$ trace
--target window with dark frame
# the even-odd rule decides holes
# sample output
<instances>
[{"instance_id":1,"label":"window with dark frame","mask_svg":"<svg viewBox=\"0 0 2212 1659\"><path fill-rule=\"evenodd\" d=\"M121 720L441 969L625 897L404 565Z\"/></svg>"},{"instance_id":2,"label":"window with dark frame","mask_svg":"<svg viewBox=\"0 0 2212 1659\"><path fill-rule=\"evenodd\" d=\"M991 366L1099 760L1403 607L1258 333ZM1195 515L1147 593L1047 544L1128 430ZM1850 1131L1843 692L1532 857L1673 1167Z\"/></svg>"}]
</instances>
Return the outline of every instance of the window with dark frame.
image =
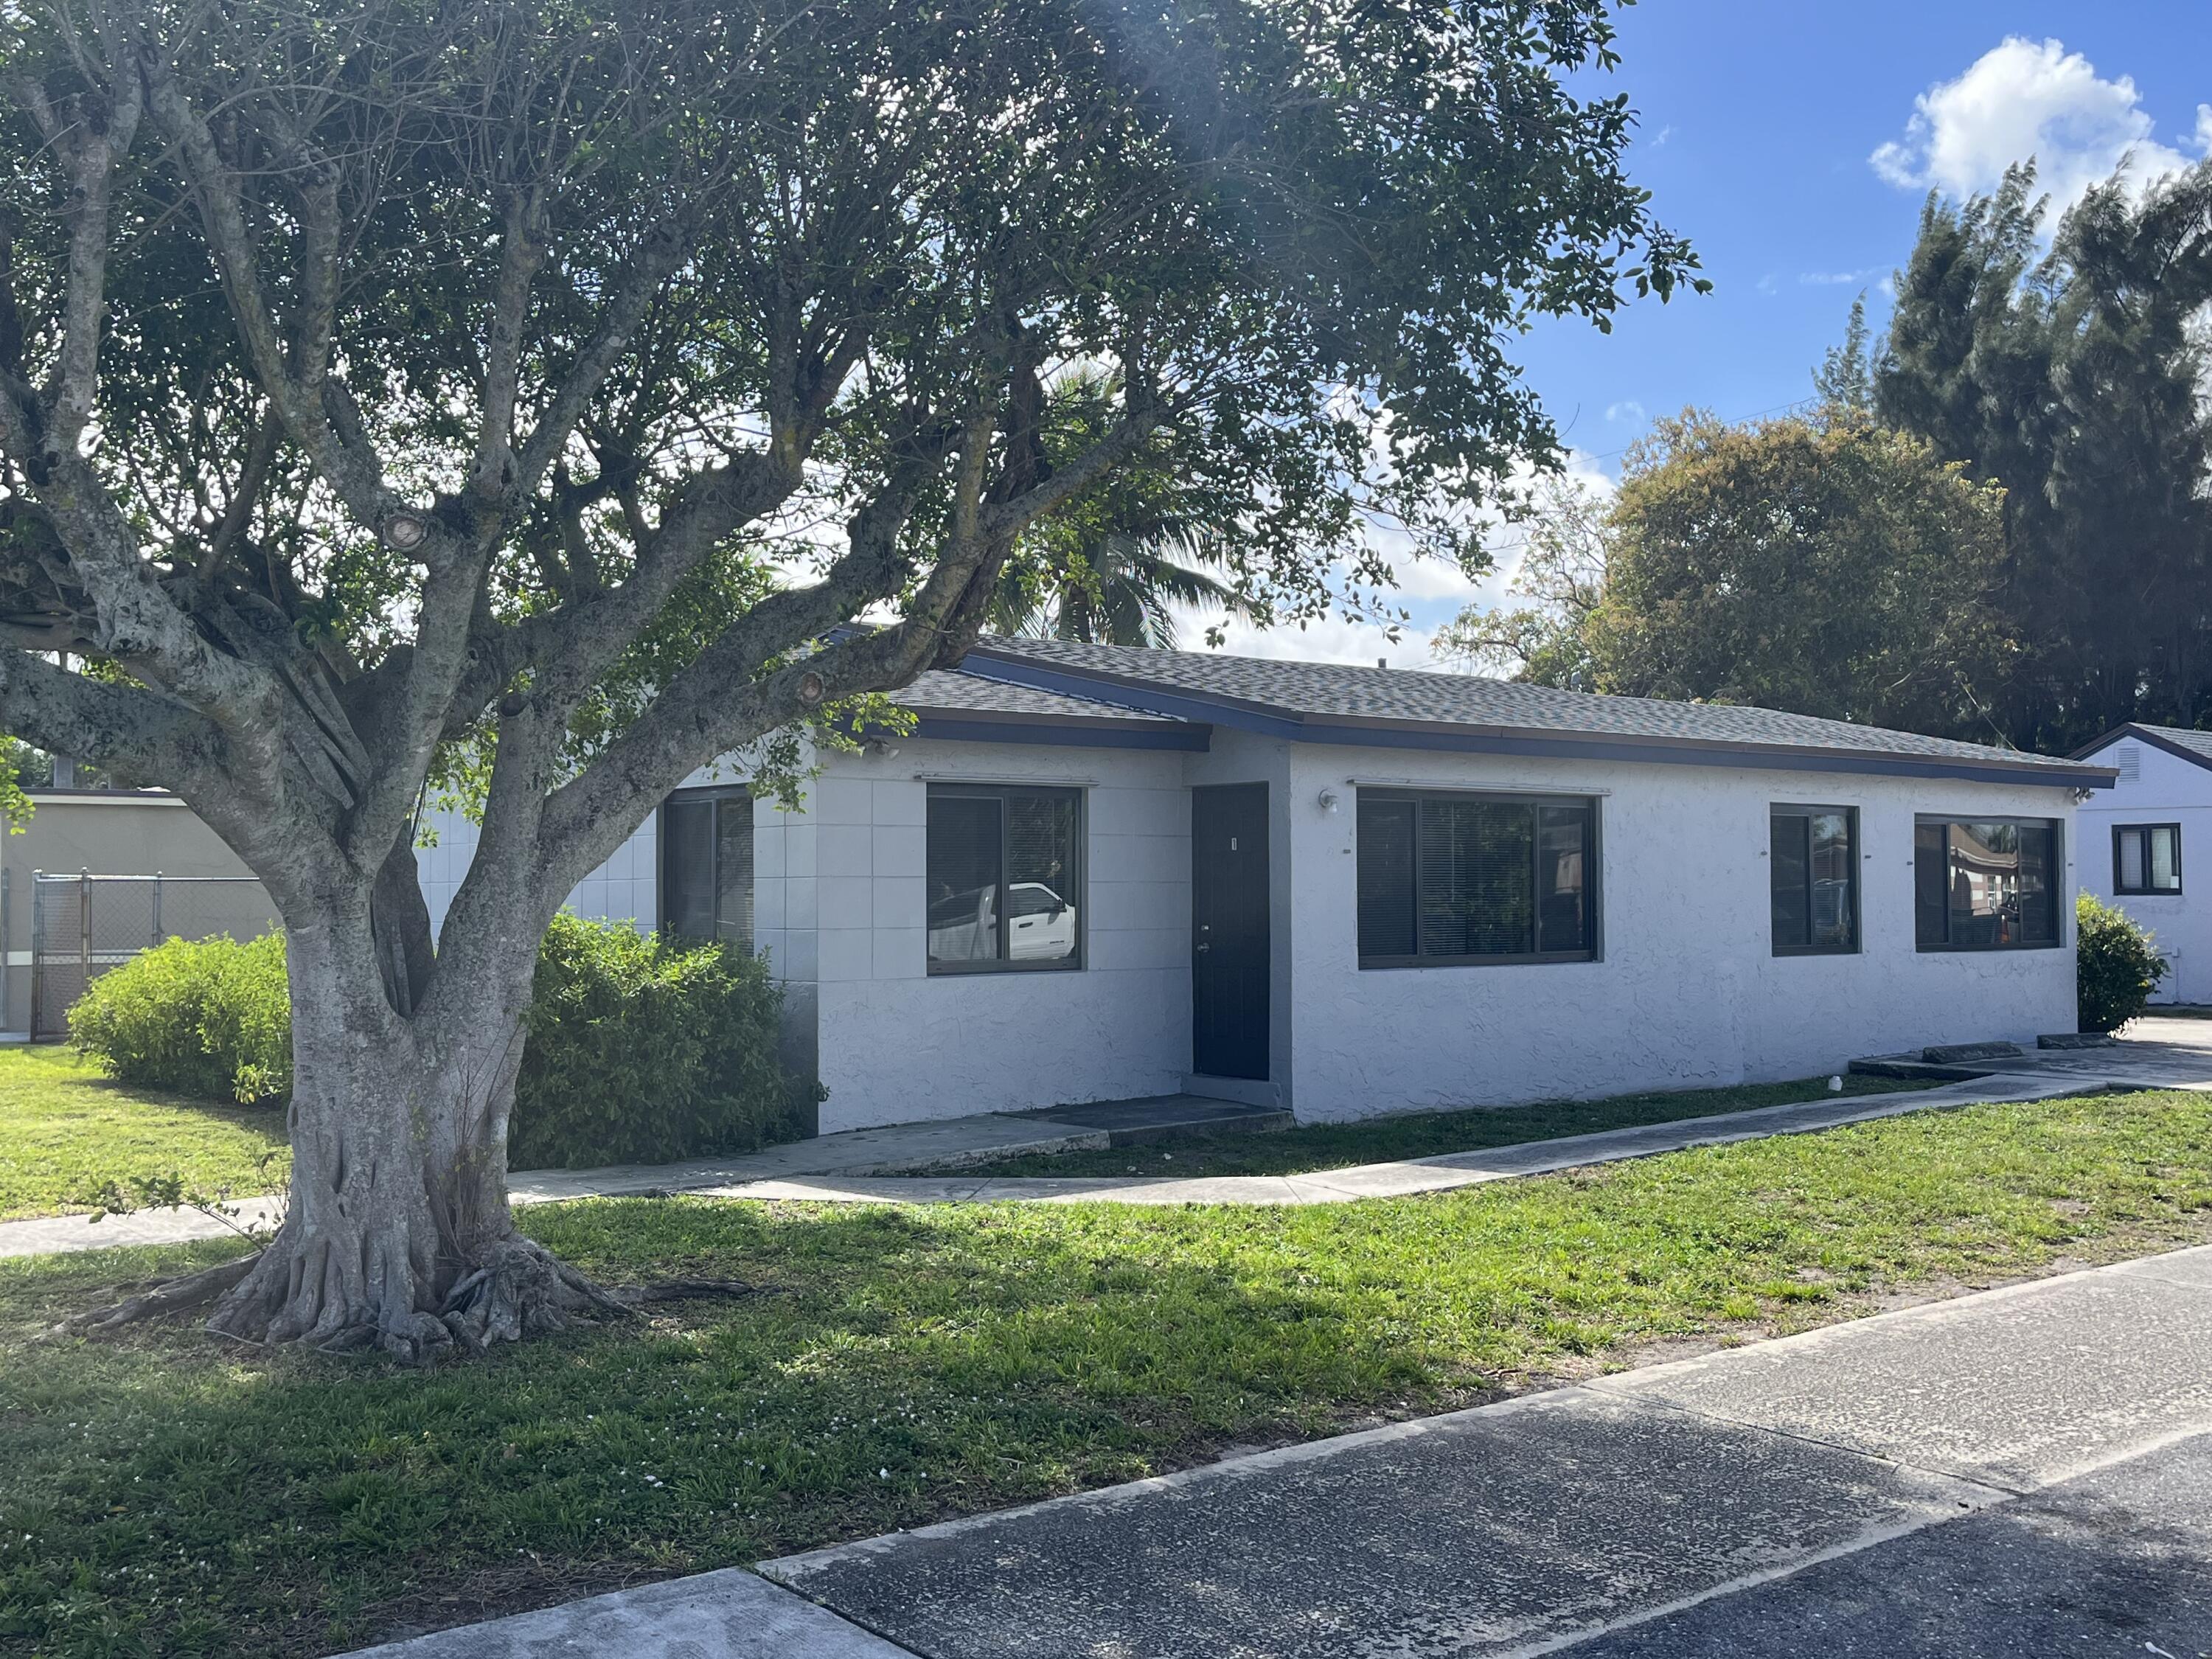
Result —
<instances>
[{"instance_id":1,"label":"window with dark frame","mask_svg":"<svg viewBox=\"0 0 2212 1659\"><path fill-rule=\"evenodd\" d=\"M684 790L671 794L662 807L659 830L661 930L687 939L721 942L750 953L754 948L753 809L750 792L741 787Z\"/></svg>"},{"instance_id":2,"label":"window with dark frame","mask_svg":"<svg viewBox=\"0 0 2212 1659\"><path fill-rule=\"evenodd\" d=\"M927 972L935 973L1079 969L1082 951L1082 792L1044 787L932 784L927 794L926 851Z\"/></svg>"},{"instance_id":3,"label":"window with dark frame","mask_svg":"<svg viewBox=\"0 0 2212 1659\"><path fill-rule=\"evenodd\" d=\"M1595 952L1596 808L1592 798L1516 796L1364 789L1358 791L1356 817L1358 954L1361 968L1590 960Z\"/></svg>"},{"instance_id":4,"label":"window with dark frame","mask_svg":"<svg viewBox=\"0 0 2212 1659\"><path fill-rule=\"evenodd\" d=\"M1962 951L2057 947L2061 942L2058 901L2062 883L2060 830L2057 821L2045 819L1921 819L1915 828L1916 940L1921 951Z\"/></svg>"},{"instance_id":5,"label":"window with dark frame","mask_svg":"<svg viewBox=\"0 0 2212 1659\"><path fill-rule=\"evenodd\" d=\"M2174 823L2113 825L2113 892L2118 896L2176 896L2182 892L2179 824Z\"/></svg>"},{"instance_id":6,"label":"window with dark frame","mask_svg":"<svg viewBox=\"0 0 2212 1659\"><path fill-rule=\"evenodd\" d=\"M1856 814L1853 807L1778 805L1770 807L1771 951L1776 956L1854 953L1860 948Z\"/></svg>"}]
</instances>

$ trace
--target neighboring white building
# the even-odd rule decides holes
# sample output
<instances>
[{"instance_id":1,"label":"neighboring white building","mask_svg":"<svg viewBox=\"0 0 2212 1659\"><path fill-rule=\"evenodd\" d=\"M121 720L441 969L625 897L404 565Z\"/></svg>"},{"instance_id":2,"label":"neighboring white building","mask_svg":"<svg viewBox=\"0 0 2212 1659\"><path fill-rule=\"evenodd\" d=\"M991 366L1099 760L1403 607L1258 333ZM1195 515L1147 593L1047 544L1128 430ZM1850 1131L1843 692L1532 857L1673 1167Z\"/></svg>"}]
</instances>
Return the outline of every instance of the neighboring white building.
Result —
<instances>
[{"instance_id":1,"label":"neighboring white building","mask_svg":"<svg viewBox=\"0 0 2212 1659\"><path fill-rule=\"evenodd\" d=\"M2212 858L2212 732L2131 723L2102 736L2078 752L2076 758L2116 770L2117 783L2080 811L2081 887L2119 907L2152 933L2170 969L2155 997L2160 1002L2212 1003L2212 894L2198 893L2192 902L2184 876L2185 850L2194 848L2200 860Z\"/></svg>"},{"instance_id":2,"label":"neighboring white building","mask_svg":"<svg viewBox=\"0 0 2212 1659\"><path fill-rule=\"evenodd\" d=\"M2072 850L2075 793L2110 783L2109 769L1765 711L1595 696L1468 677L1029 641L993 640L902 694L918 729L825 762L798 813L720 781L679 792L572 901L583 912L734 938L766 951L787 990L787 1060L827 1085L821 1130L1189 1091L1287 1104L1303 1119L1775 1079L1838 1070L1856 1054L2073 1030ZM465 834L425 855L425 884L439 915L466 864Z\"/></svg>"}]
</instances>

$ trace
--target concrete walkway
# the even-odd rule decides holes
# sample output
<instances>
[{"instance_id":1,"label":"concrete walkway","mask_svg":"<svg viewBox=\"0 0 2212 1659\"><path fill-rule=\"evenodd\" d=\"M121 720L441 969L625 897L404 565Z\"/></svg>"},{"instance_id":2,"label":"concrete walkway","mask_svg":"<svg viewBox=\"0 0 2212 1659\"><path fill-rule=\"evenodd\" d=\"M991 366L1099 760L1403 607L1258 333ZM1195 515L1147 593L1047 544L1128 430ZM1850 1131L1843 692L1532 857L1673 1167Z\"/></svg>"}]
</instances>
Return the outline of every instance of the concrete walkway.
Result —
<instances>
[{"instance_id":1,"label":"concrete walkway","mask_svg":"<svg viewBox=\"0 0 2212 1659\"><path fill-rule=\"evenodd\" d=\"M1207 1654L1248 1659L1492 1659L1568 1651L1585 1658L1995 1659L2062 1652L2194 1658L2212 1650L2212 1247L2031 1283L1641 1370L1471 1411L1242 1457L1167 1477L762 1564L760 1573L714 1572L367 1650L359 1659L517 1659L619 1653L645 1659L1182 1659Z\"/></svg>"},{"instance_id":2,"label":"concrete walkway","mask_svg":"<svg viewBox=\"0 0 2212 1659\"><path fill-rule=\"evenodd\" d=\"M1982 1077L1911 1093L1831 1097L1744 1111L1471 1152L1289 1176L1123 1180L1116 1177L996 1177L881 1173L923 1167L947 1170L1035 1152L1096 1148L1181 1130L1273 1127L1280 1114L1188 1096L1023 1114L994 1114L823 1136L735 1158L662 1165L517 1173L509 1177L514 1203L681 1193L729 1199L855 1203L1036 1202L1301 1205L1416 1195L1591 1164L1966 1104L2036 1099L2110 1089L2176 1088L2212 1090L2212 1021L2148 1018L2112 1048L2033 1054ZM221 1237L232 1229L191 1211L151 1211L93 1224L78 1216L0 1224L0 1258ZM242 1200L240 1219L266 1223L276 1212L273 1200Z\"/></svg>"}]
</instances>

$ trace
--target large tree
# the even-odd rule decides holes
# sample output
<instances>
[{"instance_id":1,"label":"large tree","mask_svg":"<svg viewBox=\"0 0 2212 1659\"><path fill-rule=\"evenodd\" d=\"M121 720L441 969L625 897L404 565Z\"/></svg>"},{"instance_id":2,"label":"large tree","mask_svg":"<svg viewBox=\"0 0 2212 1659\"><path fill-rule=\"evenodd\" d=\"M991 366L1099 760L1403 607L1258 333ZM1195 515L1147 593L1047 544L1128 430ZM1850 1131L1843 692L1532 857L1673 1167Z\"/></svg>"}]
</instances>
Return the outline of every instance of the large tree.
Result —
<instances>
[{"instance_id":1,"label":"large tree","mask_svg":"<svg viewBox=\"0 0 2212 1659\"><path fill-rule=\"evenodd\" d=\"M1873 379L1874 404L1882 419L1927 439L1941 455L2003 487L2003 551L1997 603L2022 645L2011 672L1987 691L2008 737L2025 747L2067 748L2130 718L2194 724L2212 711L2212 420L2204 312L2212 297L2212 161L2139 189L2123 174L2091 192L2059 221L2046 248L2033 167L2015 167L1997 191L1957 204L1930 198Z\"/></svg>"},{"instance_id":2,"label":"large tree","mask_svg":"<svg viewBox=\"0 0 2212 1659\"><path fill-rule=\"evenodd\" d=\"M181 793L263 879L289 930L295 1047L292 1203L270 1246L229 1273L211 1322L236 1337L423 1354L535 1332L601 1303L594 1287L514 1231L504 1193L505 1129L538 940L564 896L673 786L717 755L839 725L860 700L959 657L985 618L1012 547L1151 446L1196 489L1243 505L1226 532L1236 582L1281 615L1312 614L1368 514L1389 514L1449 554L1468 503L1554 435L1505 353L1532 313L1606 316L1632 292L1668 292L1692 263L1622 173L1626 103L1571 94L1568 74L1613 64L1607 0L28 0L0 18L7 111L0 295L0 730ZM482 839L434 945L416 885L411 834L427 780L463 753L483 768ZM1114 416L1080 449L1048 456L1040 434L1054 379L1080 369L1111 380Z\"/></svg>"},{"instance_id":3,"label":"large tree","mask_svg":"<svg viewBox=\"0 0 2212 1659\"><path fill-rule=\"evenodd\" d=\"M1753 704L1883 726L1988 739L1996 735L1978 690L2002 678L2008 657L2007 633L1989 600L1999 576L2001 490L1972 482L1922 440L1875 425L1866 415L1837 404L1819 416L1731 425L1698 413L1663 421L1629 455L1618 495L1602 505L1584 490L1554 494L1535 523L1516 585L1537 604L1507 612L1472 611L1439 636L1438 649L1540 683L1647 696Z\"/></svg>"}]
</instances>

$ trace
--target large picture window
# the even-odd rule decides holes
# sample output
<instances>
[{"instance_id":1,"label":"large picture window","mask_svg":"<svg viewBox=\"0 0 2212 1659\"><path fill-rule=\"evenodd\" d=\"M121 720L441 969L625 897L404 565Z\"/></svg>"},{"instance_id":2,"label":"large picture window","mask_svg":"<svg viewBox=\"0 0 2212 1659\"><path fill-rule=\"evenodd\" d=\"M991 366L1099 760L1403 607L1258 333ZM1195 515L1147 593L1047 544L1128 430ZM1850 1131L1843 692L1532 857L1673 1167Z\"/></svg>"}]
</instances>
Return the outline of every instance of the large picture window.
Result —
<instances>
[{"instance_id":1,"label":"large picture window","mask_svg":"<svg viewBox=\"0 0 2212 1659\"><path fill-rule=\"evenodd\" d=\"M1771 940L1774 955L1851 953L1859 948L1859 908L1855 811L1846 807L1775 805L1770 809Z\"/></svg>"},{"instance_id":2,"label":"large picture window","mask_svg":"<svg viewBox=\"0 0 2212 1659\"><path fill-rule=\"evenodd\" d=\"M1921 950L1978 950L2051 947L2060 944L2058 896L2061 886L2059 825L2045 819L1922 820L1915 823L1916 939Z\"/></svg>"},{"instance_id":3,"label":"large picture window","mask_svg":"<svg viewBox=\"0 0 2212 1659\"><path fill-rule=\"evenodd\" d=\"M2115 825L2113 826L2113 890L2116 895L2179 895L2182 890L2179 823Z\"/></svg>"},{"instance_id":4,"label":"large picture window","mask_svg":"<svg viewBox=\"0 0 2212 1659\"><path fill-rule=\"evenodd\" d=\"M1358 950L1361 967L1586 960L1595 951L1596 812L1591 799L1407 793L1361 788L1357 806Z\"/></svg>"},{"instance_id":5,"label":"large picture window","mask_svg":"<svg viewBox=\"0 0 2212 1659\"><path fill-rule=\"evenodd\" d=\"M1079 968L1081 956L1081 794L1076 789L944 784L928 787L927 830L927 963L930 973Z\"/></svg>"},{"instance_id":6,"label":"large picture window","mask_svg":"<svg viewBox=\"0 0 2212 1659\"><path fill-rule=\"evenodd\" d=\"M754 874L751 798L744 787L683 790L671 795L662 808L659 838L661 872L661 923L663 930L688 939L720 941L750 953L754 945Z\"/></svg>"}]
</instances>

